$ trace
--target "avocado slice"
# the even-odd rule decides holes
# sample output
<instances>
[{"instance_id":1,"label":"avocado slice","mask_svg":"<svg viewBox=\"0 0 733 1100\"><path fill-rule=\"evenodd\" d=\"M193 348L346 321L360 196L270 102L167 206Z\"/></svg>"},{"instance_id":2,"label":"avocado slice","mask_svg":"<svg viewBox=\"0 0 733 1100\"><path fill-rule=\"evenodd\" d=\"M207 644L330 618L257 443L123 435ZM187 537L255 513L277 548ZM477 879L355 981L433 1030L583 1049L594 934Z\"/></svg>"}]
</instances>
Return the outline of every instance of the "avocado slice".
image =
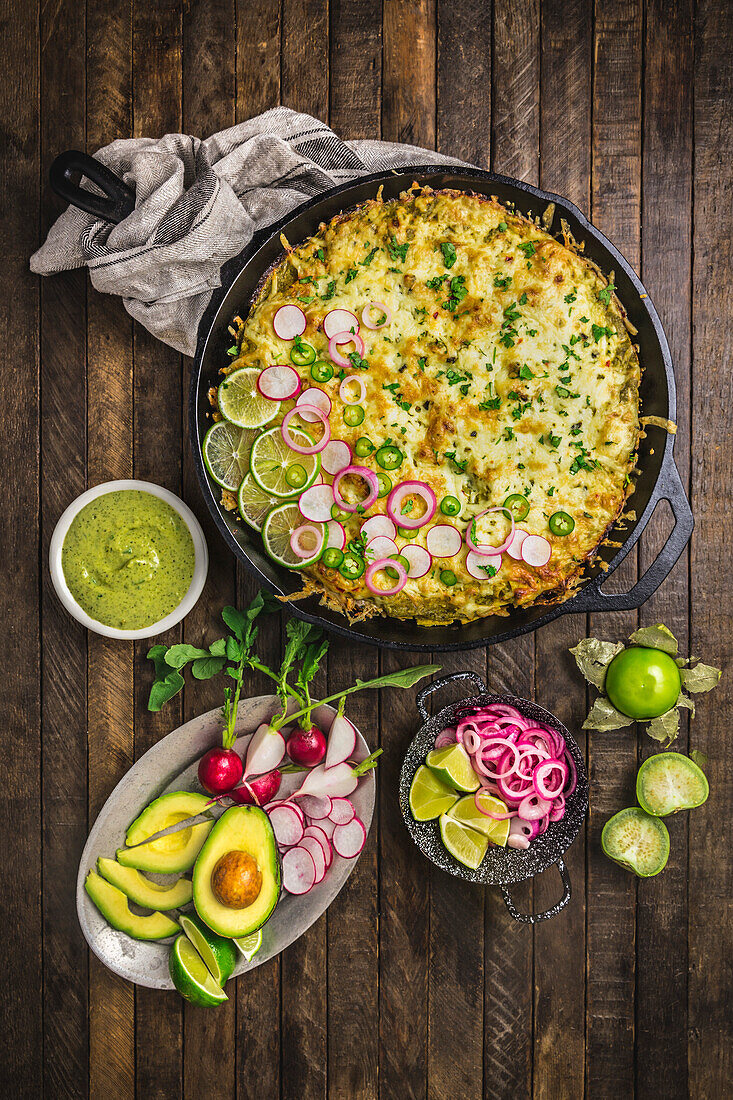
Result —
<instances>
[{"instance_id":1,"label":"avocado slice","mask_svg":"<svg viewBox=\"0 0 733 1100\"><path fill-rule=\"evenodd\" d=\"M121 865L155 873L172 873L190 870L213 825L213 820L183 829L147 844L142 843L148 837L210 808L211 799L206 795L183 791L166 794L152 801L129 826L126 835L127 848L118 850L115 856Z\"/></svg>"},{"instance_id":2,"label":"avocado slice","mask_svg":"<svg viewBox=\"0 0 733 1100\"><path fill-rule=\"evenodd\" d=\"M160 911L145 915L134 914L129 908L127 895L120 889L104 880L95 871L90 871L85 881L85 888L88 895L111 926L137 940L158 940L173 936L180 932L180 926Z\"/></svg>"},{"instance_id":3,"label":"avocado slice","mask_svg":"<svg viewBox=\"0 0 733 1100\"><path fill-rule=\"evenodd\" d=\"M97 861L97 871L102 877L122 891L134 902L143 907L158 910L168 910L181 907L192 900L192 884L189 879L181 878L177 882L167 885L161 885L146 878L136 869L125 867L114 860L100 856Z\"/></svg>"},{"instance_id":4,"label":"avocado slice","mask_svg":"<svg viewBox=\"0 0 733 1100\"><path fill-rule=\"evenodd\" d=\"M278 902L281 889L281 867L278 849L268 816L261 808L251 805L241 805L228 809L213 827L196 861L193 878L193 894L196 910L207 926L222 936L236 938L253 933L266 922ZM223 903L221 899L226 892L236 906ZM215 870L218 877L213 879Z\"/></svg>"}]
</instances>

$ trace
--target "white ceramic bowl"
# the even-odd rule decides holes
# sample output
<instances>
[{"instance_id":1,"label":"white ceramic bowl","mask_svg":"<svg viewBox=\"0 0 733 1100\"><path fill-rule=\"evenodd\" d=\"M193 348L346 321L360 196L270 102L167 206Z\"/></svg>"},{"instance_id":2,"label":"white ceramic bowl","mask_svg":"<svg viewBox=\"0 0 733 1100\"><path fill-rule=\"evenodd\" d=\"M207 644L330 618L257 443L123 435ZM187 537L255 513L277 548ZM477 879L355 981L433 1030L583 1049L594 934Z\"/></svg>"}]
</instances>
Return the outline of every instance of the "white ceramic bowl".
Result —
<instances>
[{"instance_id":1,"label":"white ceramic bowl","mask_svg":"<svg viewBox=\"0 0 733 1100\"><path fill-rule=\"evenodd\" d=\"M51 538L49 554L49 568L55 591L67 611L87 629L109 638L124 640L146 639L161 634L182 620L194 607L204 587L208 571L208 549L201 526L190 508L177 496L161 486L144 481L131 479L106 482L84 492L70 504L59 519ZM137 630L124 630L107 626L91 617L78 603L70 592L62 571L62 547L71 523L83 507L96 498L112 491L136 490L146 492L161 499L171 506L183 519L192 537L195 553L194 572L188 591L175 609L158 622Z\"/></svg>"}]
</instances>

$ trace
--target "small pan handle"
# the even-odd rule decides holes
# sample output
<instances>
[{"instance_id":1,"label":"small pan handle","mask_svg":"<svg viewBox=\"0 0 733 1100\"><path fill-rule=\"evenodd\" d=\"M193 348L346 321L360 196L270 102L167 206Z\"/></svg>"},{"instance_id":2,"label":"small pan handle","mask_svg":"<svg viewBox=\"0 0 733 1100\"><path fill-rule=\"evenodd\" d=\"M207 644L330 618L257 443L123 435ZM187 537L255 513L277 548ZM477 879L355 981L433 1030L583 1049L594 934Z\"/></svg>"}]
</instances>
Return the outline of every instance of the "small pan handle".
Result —
<instances>
[{"instance_id":1,"label":"small pan handle","mask_svg":"<svg viewBox=\"0 0 733 1100\"><path fill-rule=\"evenodd\" d=\"M79 151L69 150L56 157L51 166L49 173L51 187L57 195L69 203L101 219L117 224L126 218L135 208L135 192L117 175L95 158ZM98 195L81 187L79 183L75 183L71 177L76 173L85 176L100 188L105 194Z\"/></svg>"},{"instance_id":2,"label":"small pan handle","mask_svg":"<svg viewBox=\"0 0 733 1100\"><path fill-rule=\"evenodd\" d=\"M416 705L421 715L425 721L429 720L430 716L426 706L426 701L431 694L452 683L465 680L469 681L476 690L477 695L486 693L486 685L479 675L471 671L467 670L450 674L435 680L419 692L416 697Z\"/></svg>"},{"instance_id":3,"label":"small pan handle","mask_svg":"<svg viewBox=\"0 0 733 1100\"><path fill-rule=\"evenodd\" d=\"M610 574L605 573L586 586L578 595L566 605L565 610L572 612L586 612L628 610L637 608L651 596L668 575L682 553L691 536L694 526L693 515L678 471L670 452L665 459L655 491L653 501L654 507L661 500L666 499L672 508L675 524L666 542L658 555L643 575L628 592L608 594L603 592L601 586Z\"/></svg>"},{"instance_id":4,"label":"small pan handle","mask_svg":"<svg viewBox=\"0 0 733 1100\"><path fill-rule=\"evenodd\" d=\"M524 923L533 924L550 919L566 907L571 897L571 884L568 870L561 857L556 864L562 880L564 889L561 899L552 908L537 914L525 914L518 911L514 904L508 886L500 887L507 909L514 920Z\"/></svg>"}]
</instances>

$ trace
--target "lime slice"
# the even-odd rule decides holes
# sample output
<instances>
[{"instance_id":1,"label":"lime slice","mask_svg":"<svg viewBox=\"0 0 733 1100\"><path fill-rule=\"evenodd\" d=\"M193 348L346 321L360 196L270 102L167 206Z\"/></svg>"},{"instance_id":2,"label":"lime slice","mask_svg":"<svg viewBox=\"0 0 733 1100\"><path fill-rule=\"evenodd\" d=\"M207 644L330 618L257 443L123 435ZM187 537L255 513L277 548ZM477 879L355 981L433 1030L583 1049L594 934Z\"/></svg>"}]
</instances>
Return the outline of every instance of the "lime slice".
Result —
<instances>
[{"instance_id":1,"label":"lime slice","mask_svg":"<svg viewBox=\"0 0 733 1100\"><path fill-rule=\"evenodd\" d=\"M456 801L458 796L455 790L442 782L437 775L424 765L420 765L416 772L411 785L409 795L409 804L413 818L418 821L427 821L437 818L450 809Z\"/></svg>"},{"instance_id":2,"label":"lime slice","mask_svg":"<svg viewBox=\"0 0 733 1100\"><path fill-rule=\"evenodd\" d=\"M509 833L510 819L495 820L488 816L477 807L476 799L484 810L500 814L507 814L507 807L503 802L491 795L485 790L480 790L474 795L468 795L460 799L448 812L448 816L459 822L468 826L481 833L498 846L505 847Z\"/></svg>"},{"instance_id":3,"label":"lime slice","mask_svg":"<svg viewBox=\"0 0 733 1100\"><path fill-rule=\"evenodd\" d=\"M467 867L473 870L477 869L484 857L488 847L488 838L475 830L462 824L446 813L440 817L440 826L441 838L445 847L454 858Z\"/></svg>"},{"instance_id":4,"label":"lime slice","mask_svg":"<svg viewBox=\"0 0 733 1100\"><path fill-rule=\"evenodd\" d=\"M323 523L310 522L309 525L319 529L323 535L317 548L309 558L302 558L296 555L290 545L290 534L304 522L296 502L288 502L279 505L271 510L264 521L261 534L266 551L275 562L290 569L301 570L317 561L320 557L326 544L325 527Z\"/></svg>"},{"instance_id":5,"label":"lime slice","mask_svg":"<svg viewBox=\"0 0 733 1100\"><path fill-rule=\"evenodd\" d=\"M196 1005L203 1006L212 1006L228 1000L226 993L214 979L191 942L186 935L180 934L174 942L169 959L169 972L175 987L185 999Z\"/></svg>"},{"instance_id":6,"label":"lime slice","mask_svg":"<svg viewBox=\"0 0 733 1100\"><path fill-rule=\"evenodd\" d=\"M218 388L218 400L219 410L226 419L239 427L253 429L267 424L279 412L279 402L273 401L263 396L257 388L257 382L260 372L257 368L240 368L227 376Z\"/></svg>"},{"instance_id":7,"label":"lime slice","mask_svg":"<svg viewBox=\"0 0 733 1100\"><path fill-rule=\"evenodd\" d=\"M458 744L452 744L439 749L433 749L426 758L426 763L445 784L463 792L474 792L480 785L477 775L474 771L469 757L462 745Z\"/></svg>"},{"instance_id":8,"label":"lime slice","mask_svg":"<svg viewBox=\"0 0 733 1100\"><path fill-rule=\"evenodd\" d=\"M288 446L282 436L280 428L276 427L269 430L258 437L253 444L250 456L250 469L255 480L263 490L278 498L292 497L295 491L288 479L288 470L297 464L305 470L306 478L297 491L301 492L315 481L321 466L320 455L300 455ZM289 433L294 441L305 446L313 446L313 440L305 431L299 428L289 427Z\"/></svg>"},{"instance_id":9,"label":"lime slice","mask_svg":"<svg viewBox=\"0 0 733 1100\"><path fill-rule=\"evenodd\" d=\"M238 499L239 512L245 522L259 532L267 514L278 502L277 498L264 491L253 478L251 473L247 473L243 479L239 488Z\"/></svg>"},{"instance_id":10,"label":"lime slice","mask_svg":"<svg viewBox=\"0 0 733 1100\"><path fill-rule=\"evenodd\" d=\"M227 421L216 422L207 432L202 447L205 464L210 475L221 486L232 491L236 491L249 469L249 456L252 444L256 436L254 431L242 428Z\"/></svg>"},{"instance_id":11,"label":"lime slice","mask_svg":"<svg viewBox=\"0 0 733 1100\"><path fill-rule=\"evenodd\" d=\"M237 960L237 954L232 940L221 936L210 929L196 913L180 914L179 923L200 955L215 981L220 985L224 984L232 974Z\"/></svg>"},{"instance_id":12,"label":"lime slice","mask_svg":"<svg viewBox=\"0 0 733 1100\"><path fill-rule=\"evenodd\" d=\"M233 940L234 943L248 962L260 951L262 944L262 930L258 929L257 931L246 936Z\"/></svg>"}]
</instances>

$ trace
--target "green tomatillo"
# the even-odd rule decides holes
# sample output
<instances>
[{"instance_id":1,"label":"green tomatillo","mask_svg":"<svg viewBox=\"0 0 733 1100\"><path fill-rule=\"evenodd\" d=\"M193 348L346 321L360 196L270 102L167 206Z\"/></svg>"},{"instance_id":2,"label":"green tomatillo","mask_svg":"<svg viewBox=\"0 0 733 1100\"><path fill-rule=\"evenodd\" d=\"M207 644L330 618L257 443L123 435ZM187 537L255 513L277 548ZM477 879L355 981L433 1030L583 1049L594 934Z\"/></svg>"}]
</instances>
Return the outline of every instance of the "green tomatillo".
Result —
<instances>
[{"instance_id":1,"label":"green tomatillo","mask_svg":"<svg viewBox=\"0 0 733 1100\"><path fill-rule=\"evenodd\" d=\"M680 695L681 685L680 671L674 659L667 653L659 649L640 646L633 646L620 651L610 663L606 672L605 689L611 703L617 710L635 720L645 720L660 716L674 707Z\"/></svg>"}]
</instances>

